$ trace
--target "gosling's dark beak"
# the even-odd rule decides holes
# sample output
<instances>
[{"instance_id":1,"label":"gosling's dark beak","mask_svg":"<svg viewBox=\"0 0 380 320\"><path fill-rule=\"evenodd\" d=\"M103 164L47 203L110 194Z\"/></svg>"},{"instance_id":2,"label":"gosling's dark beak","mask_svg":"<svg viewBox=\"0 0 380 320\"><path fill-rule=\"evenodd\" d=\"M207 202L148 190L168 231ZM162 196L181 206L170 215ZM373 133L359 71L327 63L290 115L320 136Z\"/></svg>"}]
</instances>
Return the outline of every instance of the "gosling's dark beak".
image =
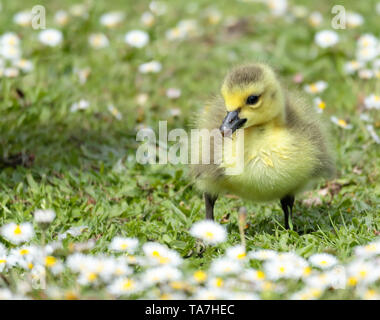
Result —
<instances>
[{"instance_id":1,"label":"gosling's dark beak","mask_svg":"<svg viewBox=\"0 0 380 320\"><path fill-rule=\"evenodd\" d=\"M221 127L220 125L220 130L223 136L228 136L230 135L238 129L242 127L247 120L248 119L243 119L239 118L238 111L231 111L233 112L228 112L222 123Z\"/></svg>"}]
</instances>

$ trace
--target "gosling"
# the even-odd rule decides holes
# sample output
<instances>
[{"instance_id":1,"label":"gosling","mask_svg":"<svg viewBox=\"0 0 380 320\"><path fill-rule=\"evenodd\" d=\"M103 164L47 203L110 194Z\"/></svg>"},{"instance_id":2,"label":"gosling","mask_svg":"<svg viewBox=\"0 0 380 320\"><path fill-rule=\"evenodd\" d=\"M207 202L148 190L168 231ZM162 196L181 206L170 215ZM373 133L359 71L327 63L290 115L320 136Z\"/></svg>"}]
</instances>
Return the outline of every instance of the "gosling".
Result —
<instances>
[{"instance_id":1,"label":"gosling","mask_svg":"<svg viewBox=\"0 0 380 320\"><path fill-rule=\"evenodd\" d=\"M220 130L221 136L229 136L236 151L239 140L243 137L243 150L237 156L242 157L244 166L241 173L231 175L226 171L233 155L224 154L221 161L214 161L214 151L219 147L214 138L210 140L210 163L193 164L191 170L197 188L204 192L206 219L214 219L214 206L218 196L228 193L251 201L264 202L279 200L284 214L285 228L289 230L289 218L291 219L296 194L315 186L321 178L331 178L335 173L334 157L327 130L318 113L304 100L298 95L288 91L281 84L272 68L265 64L256 63L238 67L227 74L221 88L221 96L217 97L206 106L196 119L197 129ZM243 134L239 136L235 130L242 129ZM199 142L195 147L192 142L192 150L199 147Z\"/></svg>"}]
</instances>

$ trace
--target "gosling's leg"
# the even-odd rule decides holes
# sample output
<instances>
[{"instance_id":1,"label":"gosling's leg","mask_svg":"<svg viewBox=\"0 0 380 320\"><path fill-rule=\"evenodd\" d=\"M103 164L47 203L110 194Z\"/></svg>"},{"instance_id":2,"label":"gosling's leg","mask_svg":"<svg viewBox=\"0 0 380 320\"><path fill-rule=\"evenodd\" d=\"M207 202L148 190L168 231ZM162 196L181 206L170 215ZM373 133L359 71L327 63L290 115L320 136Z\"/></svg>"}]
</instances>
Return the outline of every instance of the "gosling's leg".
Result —
<instances>
[{"instance_id":1,"label":"gosling's leg","mask_svg":"<svg viewBox=\"0 0 380 320\"><path fill-rule=\"evenodd\" d=\"M214 220L214 205L217 199L217 196L214 196L209 194L205 192L204 194L206 213L206 219Z\"/></svg>"},{"instance_id":2,"label":"gosling's leg","mask_svg":"<svg viewBox=\"0 0 380 320\"><path fill-rule=\"evenodd\" d=\"M289 229L289 216L291 220L292 218L292 211L294 203L295 198L292 195L288 195L281 199L281 206L284 213L285 223L285 228L288 229Z\"/></svg>"}]
</instances>

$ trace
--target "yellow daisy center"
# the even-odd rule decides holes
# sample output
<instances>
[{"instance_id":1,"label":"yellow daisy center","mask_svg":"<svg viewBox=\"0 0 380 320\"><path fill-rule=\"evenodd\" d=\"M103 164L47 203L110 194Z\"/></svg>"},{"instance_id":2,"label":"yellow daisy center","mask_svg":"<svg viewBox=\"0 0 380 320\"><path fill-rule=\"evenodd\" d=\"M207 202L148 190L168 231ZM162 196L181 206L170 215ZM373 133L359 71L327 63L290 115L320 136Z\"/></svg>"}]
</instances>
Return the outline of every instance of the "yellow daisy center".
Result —
<instances>
[{"instance_id":1,"label":"yellow daisy center","mask_svg":"<svg viewBox=\"0 0 380 320\"><path fill-rule=\"evenodd\" d=\"M47 256L45 259L45 264L47 267L51 267L55 265L56 263L56 258L52 256Z\"/></svg>"},{"instance_id":2,"label":"yellow daisy center","mask_svg":"<svg viewBox=\"0 0 380 320\"><path fill-rule=\"evenodd\" d=\"M193 275L193 276L197 282L202 282L206 280L207 276L207 275L204 271L198 270L200 271L196 271Z\"/></svg>"},{"instance_id":3,"label":"yellow daisy center","mask_svg":"<svg viewBox=\"0 0 380 320\"><path fill-rule=\"evenodd\" d=\"M152 252L152 256L156 257L160 257L160 253L156 250Z\"/></svg>"},{"instance_id":4,"label":"yellow daisy center","mask_svg":"<svg viewBox=\"0 0 380 320\"><path fill-rule=\"evenodd\" d=\"M326 105L327 104L323 101L321 101L318 105L319 108L323 110L324 108L325 110Z\"/></svg>"},{"instance_id":5,"label":"yellow daisy center","mask_svg":"<svg viewBox=\"0 0 380 320\"><path fill-rule=\"evenodd\" d=\"M338 124L344 127L347 126L347 122L345 120L341 119L339 119L338 122Z\"/></svg>"},{"instance_id":6,"label":"yellow daisy center","mask_svg":"<svg viewBox=\"0 0 380 320\"><path fill-rule=\"evenodd\" d=\"M237 257L238 259L242 259L246 257L246 253L244 252L237 255Z\"/></svg>"},{"instance_id":7,"label":"yellow daisy center","mask_svg":"<svg viewBox=\"0 0 380 320\"><path fill-rule=\"evenodd\" d=\"M218 288L222 287L224 283L223 279L219 278L216 278L215 283L215 284Z\"/></svg>"},{"instance_id":8,"label":"yellow daisy center","mask_svg":"<svg viewBox=\"0 0 380 320\"><path fill-rule=\"evenodd\" d=\"M357 278L353 277L350 277L348 280L348 285L353 286L355 286L357 283Z\"/></svg>"},{"instance_id":9,"label":"yellow daisy center","mask_svg":"<svg viewBox=\"0 0 380 320\"><path fill-rule=\"evenodd\" d=\"M309 87L311 92L316 93L314 92L318 92L318 86L317 88L316 84L311 84Z\"/></svg>"},{"instance_id":10,"label":"yellow daisy center","mask_svg":"<svg viewBox=\"0 0 380 320\"><path fill-rule=\"evenodd\" d=\"M14 230L14 234L18 235L22 233L22 231L19 225L18 224Z\"/></svg>"},{"instance_id":11,"label":"yellow daisy center","mask_svg":"<svg viewBox=\"0 0 380 320\"><path fill-rule=\"evenodd\" d=\"M98 275L96 273L92 272L87 275L87 279L91 282L95 281L97 279Z\"/></svg>"},{"instance_id":12,"label":"yellow daisy center","mask_svg":"<svg viewBox=\"0 0 380 320\"><path fill-rule=\"evenodd\" d=\"M123 285L123 289L125 290L129 290L133 288L134 286L134 281L129 279L125 280L127 281L124 281Z\"/></svg>"},{"instance_id":13,"label":"yellow daisy center","mask_svg":"<svg viewBox=\"0 0 380 320\"><path fill-rule=\"evenodd\" d=\"M214 238L214 233L209 231L205 233L205 235L206 237L211 239Z\"/></svg>"}]
</instances>

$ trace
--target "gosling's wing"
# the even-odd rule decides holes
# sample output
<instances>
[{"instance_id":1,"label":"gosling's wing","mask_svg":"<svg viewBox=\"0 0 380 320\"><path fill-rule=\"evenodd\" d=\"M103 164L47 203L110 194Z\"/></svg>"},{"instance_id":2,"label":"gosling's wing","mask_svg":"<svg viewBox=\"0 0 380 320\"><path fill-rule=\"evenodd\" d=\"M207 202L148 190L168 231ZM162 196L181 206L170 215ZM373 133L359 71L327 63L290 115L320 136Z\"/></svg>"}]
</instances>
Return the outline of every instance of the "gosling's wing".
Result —
<instances>
[{"instance_id":1,"label":"gosling's wing","mask_svg":"<svg viewBox=\"0 0 380 320\"><path fill-rule=\"evenodd\" d=\"M286 121L289 128L294 134L307 139L314 147L318 161L313 173L313 177L331 177L335 175L335 162L330 133L327 125L328 121L313 108L304 96L299 93L290 92L287 94L286 113Z\"/></svg>"}]
</instances>

